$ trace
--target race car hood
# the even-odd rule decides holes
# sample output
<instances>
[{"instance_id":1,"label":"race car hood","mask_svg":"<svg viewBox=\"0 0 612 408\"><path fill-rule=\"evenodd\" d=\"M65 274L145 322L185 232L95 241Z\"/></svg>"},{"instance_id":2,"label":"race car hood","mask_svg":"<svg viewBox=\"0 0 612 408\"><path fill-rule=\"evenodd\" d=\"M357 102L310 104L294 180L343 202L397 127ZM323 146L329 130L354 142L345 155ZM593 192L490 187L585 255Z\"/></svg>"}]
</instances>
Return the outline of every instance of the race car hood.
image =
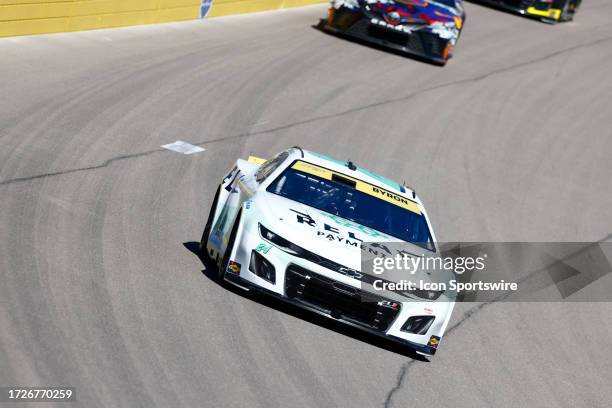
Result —
<instances>
[{"instance_id":1,"label":"race car hood","mask_svg":"<svg viewBox=\"0 0 612 408\"><path fill-rule=\"evenodd\" d=\"M429 26L439 24L452 24L461 29L462 20L460 10L446 6L440 3L421 0L360 0L363 8L370 17L380 18L387 23L393 25L420 25Z\"/></svg>"},{"instance_id":2,"label":"race car hood","mask_svg":"<svg viewBox=\"0 0 612 408\"><path fill-rule=\"evenodd\" d=\"M354 222L270 193L266 193L257 198L256 205L261 211L261 224L269 230L300 247L344 266L360 271L363 243L382 242L401 242L403 248L411 253L418 254L423 254L426 250L413 244L407 243L373 229Z\"/></svg>"}]
</instances>

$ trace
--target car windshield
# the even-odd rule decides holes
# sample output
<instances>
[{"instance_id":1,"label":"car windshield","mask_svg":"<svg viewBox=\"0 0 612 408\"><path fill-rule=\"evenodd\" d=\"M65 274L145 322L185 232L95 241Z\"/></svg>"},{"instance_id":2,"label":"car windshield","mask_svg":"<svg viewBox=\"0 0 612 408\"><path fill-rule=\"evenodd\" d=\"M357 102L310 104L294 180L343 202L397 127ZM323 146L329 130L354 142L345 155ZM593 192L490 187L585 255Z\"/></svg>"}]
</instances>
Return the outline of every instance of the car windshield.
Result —
<instances>
[{"instance_id":1,"label":"car windshield","mask_svg":"<svg viewBox=\"0 0 612 408\"><path fill-rule=\"evenodd\" d=\"M354 179L346 178L319 167L308 164L309 168L319 169L320 174L316 175L311 171L302 171L297 165L304 162L299 162L288 168L269 185L267 191L373 229L403 241L410 242L434 252L435 248L425 217L413 202L398 195L363 182L358 181L362 186L366 186L387 199L382 199L372 194L358 190ZM411 204L415 208L411 210L393 202L395 200ZM359 189L368 191L366 187Z\"/></svg>"}]
</instances>

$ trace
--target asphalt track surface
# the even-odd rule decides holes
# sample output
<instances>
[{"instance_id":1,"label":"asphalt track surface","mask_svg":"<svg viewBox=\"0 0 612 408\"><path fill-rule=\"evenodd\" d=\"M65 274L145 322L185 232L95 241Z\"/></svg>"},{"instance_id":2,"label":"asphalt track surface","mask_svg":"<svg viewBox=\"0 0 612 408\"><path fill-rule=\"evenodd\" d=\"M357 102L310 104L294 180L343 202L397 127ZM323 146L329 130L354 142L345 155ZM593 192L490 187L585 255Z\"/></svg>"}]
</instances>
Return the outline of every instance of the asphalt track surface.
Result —
<instances>
[{"instance_id":1,"label":"asphalt track surface","mask_svg":"<svg viewBox=\"0 0 612 408\"><path fill-rule=\"evenodd\" d=\"M200 260L190 251L200 236L217 183L236 158L254 154L266 157L293 144L343 158L414 186L428 208L440 240L509 241L592 241L608 239L612 229L612 24L612 1L589 0L573 23L552 26L467 3L468 21L453 60L445 69L330 36L312 28L325 13L325 6L175 24L0 40L0 275L0 385L71 385L77 388L77 406L90 407L335 407L526 407L608 407L612 400L612 306L608 303L458 304L438 355L429 363L322 319L220 286L208 277ZM158 147L179 139L206 147L206 152L188 157Z\"/></svg>"}]
</instances>

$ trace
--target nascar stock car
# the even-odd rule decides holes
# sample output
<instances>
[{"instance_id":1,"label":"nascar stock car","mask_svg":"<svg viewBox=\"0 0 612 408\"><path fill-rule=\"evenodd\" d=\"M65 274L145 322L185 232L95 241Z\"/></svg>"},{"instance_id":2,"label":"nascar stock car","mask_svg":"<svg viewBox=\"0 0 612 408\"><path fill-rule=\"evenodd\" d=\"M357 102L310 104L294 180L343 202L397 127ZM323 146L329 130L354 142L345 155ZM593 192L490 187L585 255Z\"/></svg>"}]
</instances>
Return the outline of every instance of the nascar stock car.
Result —
<instances>
[{"instance_id":1,"label":"nascar stock car","mask_svg":"<svg viewBox=\"0 0 612 408\"><path fill-rule=\"evenodd\" d=\"M465 20L465 14L460 0L331 0L328 16L323 29L329 32L341 34L426 59L440 65L444 65L452 57L454 48L460 36Z\"/></svg>"},{"instance_id":2,"label":"nascar stock car","mask_svg":"<svg viewBox=\"0 0 612 408\"><path fill-rule=\"evenodd\" d=\"M250 156L248 160L238 159L217 190L200 243L201 255L218 265L219 278L245 289L272 295L298 306L394 341L427 356L433 355L448 324L454 305L453 299L438 291L377 291L372 284L373 275L362 269L360 261L365 241L398 242L432 254L436 252L435 236L422 203L412 190L347 162L339 161L295 147L280 153L268 161Z\"/></svg>"},{"instance_id":3,"label":"nascar stock car","mask_svg":"<svg viewBox=\"0 0 612 408\"><path fill-rule=\"evenodd\" d=\"M487 4L516 12L539 19L545 22L552 23L572 21L582 1L583 0L472 0L477 3Z\"/></svg>"}]
</instances>

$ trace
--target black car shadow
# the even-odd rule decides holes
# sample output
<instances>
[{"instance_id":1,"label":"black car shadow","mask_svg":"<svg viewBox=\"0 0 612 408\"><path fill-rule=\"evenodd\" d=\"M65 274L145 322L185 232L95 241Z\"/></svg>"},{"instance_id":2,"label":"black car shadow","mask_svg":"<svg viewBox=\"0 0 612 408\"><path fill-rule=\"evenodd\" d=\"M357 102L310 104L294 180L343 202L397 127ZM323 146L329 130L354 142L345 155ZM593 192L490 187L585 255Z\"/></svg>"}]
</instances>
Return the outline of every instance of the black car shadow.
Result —
<instances>
[{"instance_id":1,"label":"black car shadow","mask_svg":"<svg viewBox=\"0 0 612 408\"><path fill-rule=\"evenodd\" d=\"M407 53L391 48L386 47L380 44L372 43L362 39L353 37L340 33L331 33L323 29L326 19L320 19L319 23L310 27L329 36L336 37L373 49L393 55L423 63L440 68L444 67L444 65L420 56Z\"/></svg>"},{"instance_id":2,"label":"black car shadow","mask_svg":"<svg viewBox=\"0 0 612 408\"><path fill-rule=\"evenodd\" d=\"M430 362L427 358L406 347L332 319L284 302L271 296L251 291L245 291L229 283L222 281L217 278L218 269L216 265L199 255L199 242L184 242L183 246L199 258L204 268L201 273L210 280L233 294L240 296L267 307L281 312L343 335L403 356L416 360L424 362Z\"/></svg>"}]
</instances>

